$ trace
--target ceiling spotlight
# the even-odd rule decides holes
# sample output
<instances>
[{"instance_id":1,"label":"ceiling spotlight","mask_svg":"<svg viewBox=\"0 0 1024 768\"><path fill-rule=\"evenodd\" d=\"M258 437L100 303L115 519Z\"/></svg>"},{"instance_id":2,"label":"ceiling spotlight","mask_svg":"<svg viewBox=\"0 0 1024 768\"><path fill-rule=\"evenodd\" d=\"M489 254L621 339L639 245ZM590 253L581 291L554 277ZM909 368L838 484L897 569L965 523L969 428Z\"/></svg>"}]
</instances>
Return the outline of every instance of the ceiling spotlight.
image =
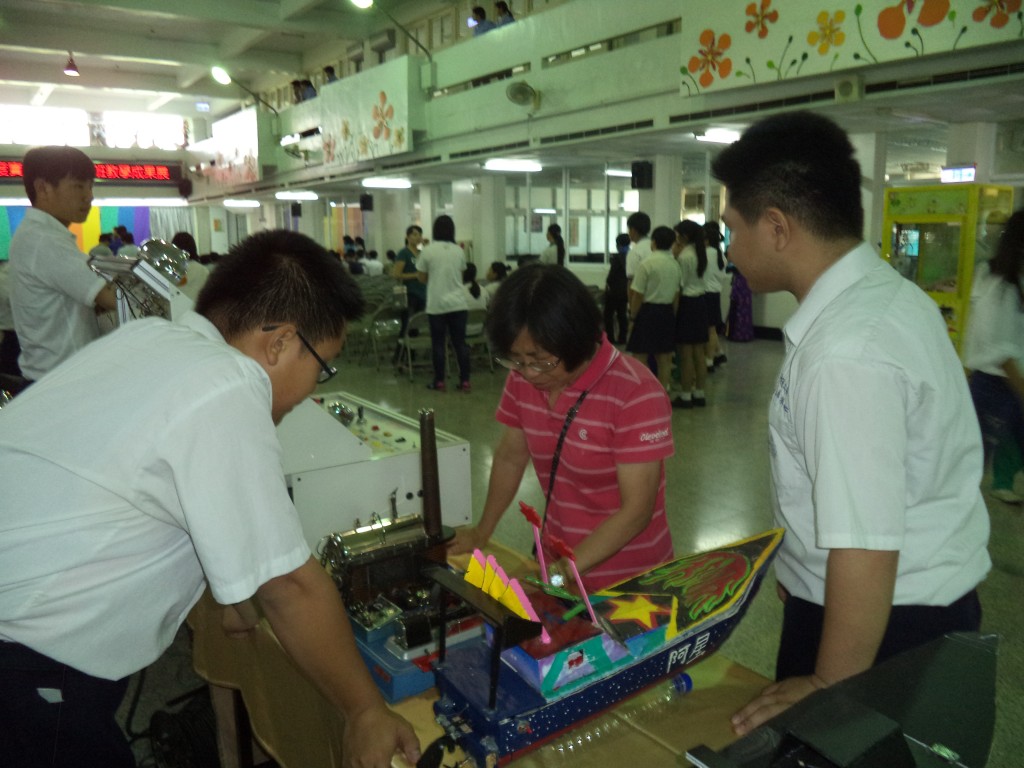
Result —
<instances>
[{"instance_id":1,"label":"ceiling spotlight","mask_svg":"<svg viewBox=\"0 0 1024 768\"><path fill-rule=\"evenodd\" d=\"M223 85L231 85L232 79L226 70L218 66L211 67L211 75L215 81Z\"/></svg>"},{"instance_id":2,"label":"ceiling spotlight","mask_svg":"<svg viewBox=\"0 0 1024 768\"><path fill-rule=\"evenodd\" d=\"M235 82L227 71L223 68L219 66L213 66L210 70L211 77L218 83L225 86L234 83L253 98L256 102L264 105L276 116L279 114L277 109L251 89L239 82Z\"/></svg>"},{"instance_id":3,"label":"ceiling spotlight","mask_svg":"<svg viewBox=\"0 0 1024 768\"><path fill-rule=\"evenodd\" d=\"M64 67L63 71L66 76L73 77L80 77L80 72L75 62L71 51L69 49L68 54L68 59Z\"/></svg>"}]
</instances>

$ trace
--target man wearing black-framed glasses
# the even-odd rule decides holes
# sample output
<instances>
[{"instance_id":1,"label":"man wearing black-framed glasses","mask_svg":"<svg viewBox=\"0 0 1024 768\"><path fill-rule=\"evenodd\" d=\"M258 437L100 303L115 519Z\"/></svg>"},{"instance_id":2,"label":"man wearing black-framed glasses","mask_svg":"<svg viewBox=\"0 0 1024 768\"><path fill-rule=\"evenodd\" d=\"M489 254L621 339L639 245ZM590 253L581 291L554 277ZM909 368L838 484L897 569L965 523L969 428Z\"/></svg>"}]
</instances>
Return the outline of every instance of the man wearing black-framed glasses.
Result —
<instances>
[{"instance_id":1,"label":"man wearing black-framed glasses","mask_svg":"<svg viewBox=\"0 0 1024 768\"><path fill-rule=\"evenodd\" d=\"M117 768L135 763L114 718L129 675L153 662L171 642L184 616L207 588L224 609L223 627L231 635L253 630L262 611L285 651L344 717L347 761L384 768L398 749L413 763L420 753L411 726L388 709L357 652L346 614L334 584L311 554L283 477L275 424L337 371L327 363L340 353L348 323L361 316L364 301L352 277L315 242L297 233L270 230L242 241L209 277L193 311L173 323L153 317L130 323L92 344L40 380L0 412L0 641L0 747L6 764ZM42 689L53 689L59 707L39 697ZM90 392L89 407L79 407L82 391Z\"/></svg>"}]
</instances>

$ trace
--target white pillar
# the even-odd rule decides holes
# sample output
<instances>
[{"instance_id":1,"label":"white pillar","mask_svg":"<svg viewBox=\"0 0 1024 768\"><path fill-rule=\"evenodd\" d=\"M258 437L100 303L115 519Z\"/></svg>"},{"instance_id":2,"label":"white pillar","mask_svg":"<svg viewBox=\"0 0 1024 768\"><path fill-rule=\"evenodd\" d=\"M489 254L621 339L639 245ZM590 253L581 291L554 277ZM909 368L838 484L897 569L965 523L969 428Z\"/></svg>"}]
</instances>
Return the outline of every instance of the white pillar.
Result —
<instances>
[{"instance_id":1,"label":"white pillar","mask_svg":"<svg viewBox=\"0 0 1024 768\"><path fill-rule=\"evenodd\" d=\"M993 123L954 123L949 125L949 136L947 146L947 165L956 166L976 164L976 183L989 183L993 172L996 147L997 125Z\"/></svg>"},{"instance_id":2,"label":"white pillar","mask_svg":"<svg viewBox=\"0 0 1024 768\"><path fill-rule=\"evenodd\" d=\"M420 219L419 223L423 230L425 238L429 239L431 236L432 228L437 208L437 191L435 185L426 185L420 187L419 192L420 214Z\"/></svg>"},{"instance_id":3,"label":"white pillar","mask_svg":"<svg viewBox=\"0 0 1024 768\"><path fill-rule=\"evenodd\" d=\"M500 174L490 174L477 181L477 214L475 218L473 236L474 247L472 260L477 264L481 278L491 262L505 259L505 222L506 200L506 177Z\"/></svg>"},{"instance_id":4,"label":"white pillar","mask_svg":"<svg viewBox=\"0 0 1024 768\"><path fill-rule=\"evenodd\" d=\"M473 255L475 251L476 225L479 214L478 208L480 199L478 182L470 179L460 179L452 182L453 213L452 217L455 224L456 242L465 246L467 260L473 260Z\"/></svg>"},{"instance_id":5,"label":"white pillar","mask_svg":"<svg viewBox=\"0 0 1024 768\"><path fill-rule=\"evenodd\" d=\"M680 221L682 186L682 155L656 155L653 161L654 169L654 188L650 190L639 190L639 208L650 216L653 228L659 226L672 227Z\"/></svg>"},{"instance_id":6,"label":"white pillar","mask_svg":"<svg viewBox=\"0 0 1024 768\"><path fill-rule=\"evenodd\" d=\"M884 236L882 232L886 183L886 133L869 133L867 134L854 134L850 136L861 171L861 198L864 211L864 226L863 237L879 254L881 241Z\"/></svg>"},{"instance_id":7,"label":"white pillar","mask_svg":"<svg viewBox=\"0 0 1024 768\"><path fill-rule=\"evenodd\" d=\"M412 198L411 192L407 190L378 190L373 190L374 204L374 211L365 214L367 229L367 249L378 250L378 257L383 263L387 250L399 250L403 247L405 229L413 223L411 202Z\"/></svg>"}]
</instances>

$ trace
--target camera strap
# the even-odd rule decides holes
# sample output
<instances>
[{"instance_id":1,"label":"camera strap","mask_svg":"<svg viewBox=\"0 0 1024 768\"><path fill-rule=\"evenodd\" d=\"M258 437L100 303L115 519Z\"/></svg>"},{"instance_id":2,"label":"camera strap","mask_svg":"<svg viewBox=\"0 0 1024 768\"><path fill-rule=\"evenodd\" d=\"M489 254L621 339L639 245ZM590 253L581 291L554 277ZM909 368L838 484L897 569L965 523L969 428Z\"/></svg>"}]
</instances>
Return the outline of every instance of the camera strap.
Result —
<instances>
[{"instance_id":1,"label":"camera strap","mask_svg":"<svg viewBox=\"0 0 1024 768\"><path fill-rule=\"evenodd\" d=\"M567 414L557 441L553 456L545 502L545 514L541 532L542 538L547 519L547 514L554 487L557 470L560 462L560 455L569 428L576 416L584 400L590 391L584 390L570 409Z\"/></svg>"}]
</instances>

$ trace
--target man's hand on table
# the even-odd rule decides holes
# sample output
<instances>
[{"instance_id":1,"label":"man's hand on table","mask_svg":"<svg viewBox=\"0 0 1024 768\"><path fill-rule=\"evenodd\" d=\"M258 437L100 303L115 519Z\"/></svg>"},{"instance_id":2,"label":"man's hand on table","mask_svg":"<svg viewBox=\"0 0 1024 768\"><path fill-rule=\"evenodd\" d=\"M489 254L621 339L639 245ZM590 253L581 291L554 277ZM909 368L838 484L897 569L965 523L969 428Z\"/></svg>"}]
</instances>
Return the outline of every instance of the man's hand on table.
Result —
<instances>
[{"instance_id":1,"label":"man's hand on table","mask_svg":"<svg viewBox=\"0 0 1024 768\"><path fill-rule=\"evenodd\" d=\"M390 768L395 752L401 752L410 765L415 765L420 756L419 743L411 725L403 718L392 711L386 705L365 709L356 716L346 720L344 732L344 751L346 768Z\"/></svg>"},{"instance_id":2,"label":"man's hand on table","mask_svg":"<svg viewBox=\"0 0 1024 768\"><path fill-rule=\"evenodd\" d=\"M738 735L742 736L816 691L826 687L825 683L815 675L790 678L774 683L763 690L760 695L731 717L732 730Z\"/></svg>"}]
</instances>

